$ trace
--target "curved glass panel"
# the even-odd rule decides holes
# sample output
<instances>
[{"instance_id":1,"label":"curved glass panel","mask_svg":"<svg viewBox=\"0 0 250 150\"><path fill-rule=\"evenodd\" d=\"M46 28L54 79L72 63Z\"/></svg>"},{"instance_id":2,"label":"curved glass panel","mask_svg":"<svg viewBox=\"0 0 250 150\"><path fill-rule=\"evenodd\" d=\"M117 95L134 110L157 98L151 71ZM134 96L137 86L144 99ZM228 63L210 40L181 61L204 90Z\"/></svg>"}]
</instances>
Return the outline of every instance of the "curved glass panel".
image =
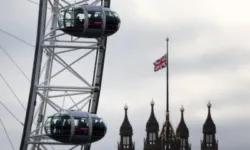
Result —
<instances>
[{"instance_id":1,"label":"curved glass panel","mask_svg":"<svg viewBox=\"0 0 250 150\"><path fill-rule=\"evenodd\" d=\"M102 21L103 23L101 16L102 16L102 12L100 11L90 11L92 12L88 12L89 20L89 24L88 28L93 29L101 29L102 27Z\"/></svg>"},{"instance_id":2,"label":"curved glass panel","mask_svg":"<svg viewBox=\"0 0 250 150\"><path fill-rule=\"evenodd\" d=\"M51 123L53 127L51 127L55 130L52 131L52 134L60 134L62 131L62 121L60 116L54 116L51 121Z\"/></svg>"},{"instance_id":3,"label":"curved glass panel","mask_svg":"<svg viewBox=\"0 0 250 150\"><path fill-rule=\"evenodd\" d=\"M117 13L108 9L105 9L106 19L106 28L105 30L106 34L110 35L114 33L118 30L120 25L120 21L119 17Z\"/></svg>"},{"instance_id":4,"label":"curved glass panel","mask_svg":"<svg viewBox=\"0 0 250 150\"><path fill-rule=\"evenodd\" d=\"M85 19L86 19L82 9L80 8L79 8L75 10L75 18L77 18L73 21L75 21L75 27L78 28L82 28L84 24Z\"/></svg>"},{"instance_id":5,"label":"curved glass panel","mask_svg":"<svg viewBox=\"0 0 250 150\"><path fill-rule=\"evenodd\" d=\"M45 125L45 130L46 134L51 134L51 128L52 130L51 126L52 128L51 122L51 118L50 117L46 120Z\"/></svg>"},{"instance_id":6,"label":"curved glass panel","mask_svg":"<svg viewBox=\"0 0 250 150\"><path fill-rule=\"evenodd\" d=\"M74 12L73 8L68 8L70 9L65 10L64 19L64 27L67 27L65 28L69 27L73 27L74 23L74 15L73 10Z\"/></svg>"},{"instance_id":7,"label":"curved glass panel","mask_svg":"<svg viewBox=\"0 0 250 150\"><path fill-rule=\"evenodd\" d=\"M112 11L108 8L103 8L99 6L95 6L85 5L84 6L72 7L61 11L59 17L58 24L60 29L64 32L72 36L90 38L97 38L103 36L109 36L113 34L118 31L120 25L120 21L119 17L117 13ZM105 29L103 29L104 24L103 19L103 9L106 17L106 22ZM88 26L83 26L87 18L88 20ZM86 11L87 15L85 16L84 11Z\"/></svg>"},{"instance_id":8,"label":"curved glass panel","mask_svg":"<svg viewBox=\"0 0 250 150\"><path fill-rule=\"evenodd\" d=\"M84 16L83 9L81 8L69 8L65 10L62 10L60 14L58 23L60 28L71 28L82 27L84 22Z\"/></svg>"},{"instance_id":9,"label":"curved glass panel","mask_svg":"<svg viewBox=\"0 0 250 150\"><path fill-rule=\"evenodd\" d=\"M113 17L114 16L112 12L110 11L105 10L105 13L106 17Z\"/></svg>"},{"instance_id":10,"label":"curved glass panel","mask_svg":"<svg viewBox=\"0 0 250 150\"><path fill-rule=\"evenodd\" d=\"M106 126L101 118L93 114L91 115L86 112L76 111L70 111L68 112L63 112L57 113L50 117L46 120L45 131L48 136L53 139L57 141L65 143L84 144L91 142L91 143L99 140L104 137L104 136L106 132ZM88 117L91 117L92 125L92 132L91 141L89 141L89 124L90 118ZM74 133L71 133L71 132L74 130ZM72 131L72 126L74 128Z\"/></svg>"},{"instance_id":11,"label":"curved glass panel","mask_svg":"<svg viewBox=\"0 0 250 150\"><path fill-rule=\"evenodd\" d=\"M74 118L75 128L75 134L73 135L79 135L88 136L89 132L89 129L88 118Z\"/></svg>"},{"instance_id":12,"label":"curved glass panel","mask_svg":"<svg viewBox=\"0 0 250 150\"><path fill-rule=\"evenodd\" d=\"M105 135L106 131L106 127L102 119L97 117L92 119L93 123L93 127L92 136L103 137Z\"/></svg>"},{"instance_id":13,"label":"curved glass panel","mask_svg":"<svg viewBox=\"0 0 250 150\"><path fill-rule=\"evenodd\" d=\"M62 113L58 113L50 117L49 116L46 122L46 130L49 131L45 133L50 134L54 136L59 135L61 136L66 135L70 135L70 130L71 126L70 121L70 117L67 112L60 112Z\"/></svg>"},{"instance_id":14,"label":"curved glass panel","mask_svg":"<svg viewBox=\"0 0 250 150\"><path fill-rule=\"evenodd\" d=\"M65 11L61 11L59 15L58 22L59 29L60 28L64 28L64 15Z\"/></svg>"},{"instance_id":15,"label":"curved glass panel","mask_svg":"<svg viewBox=\"0 0 250 150\"><path fill-rule=\"evenodd\" d=\"M119 15L114 11L112 12L115 17L120 19Z\"/></svg>"},{"instance_id":16,"label":"curved glass panel","mask_svg":"<svg viewBox=\"0 0 250 150\"><path fill-rule=\"evenodd\" d=\"M62 117L62 123L61 134L69 136L71 132L71 121L69 116L65 117Z\"/></svg>"}]
</instances>

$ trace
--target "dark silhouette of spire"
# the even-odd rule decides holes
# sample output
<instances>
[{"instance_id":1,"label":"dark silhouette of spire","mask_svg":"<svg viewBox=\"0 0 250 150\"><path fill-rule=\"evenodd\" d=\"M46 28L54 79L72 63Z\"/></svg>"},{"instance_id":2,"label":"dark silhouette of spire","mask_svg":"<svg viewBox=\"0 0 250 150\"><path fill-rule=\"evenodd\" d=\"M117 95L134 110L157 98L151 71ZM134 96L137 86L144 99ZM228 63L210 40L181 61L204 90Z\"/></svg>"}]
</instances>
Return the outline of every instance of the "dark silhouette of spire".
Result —
<instances>
[{"instance_id":1,"label":"dark silhouette of spire","mask_svg":"<svg viewBox=\"0 0 250 150\"><path fill-rule=\"evenodd\" d=\"M184 150L191 150L191 145L189 143L189 131L185 122L184 117L184 110L183 105L180 110L181 112L181 119L176 131L176 134L178 138L177 145L177 147L180 147L177 149Z\"/></svg>"},{"instance_id":2,"label":"dark silhouette of spire","mask_svg":"<svg viewBox=\"0 0 250 150\"><path fill-rule=\"evenodd\" d=\"M208 113L207 118L203 126L203 133L211 134L216 133L216 127L212 119L211 114L211 106L212 106L210 102L209 102L207 106L208 108Z\"/></svg>"},{"instance_id":3,"label":"dark silhouette of spire","mask_svg":"<svg viewBox=\"0 0 250 150\"><path fill-rule=\"evenodd\" d=\"M218 141L217 141L215 136L216 132L216 127L212 119L211 114L211 106L212 106L210 102L209 102L207 106L208 108L208 115L206 120L203 126L203 140L201 140L201 150L218 150Z\"/></svg>"},{"instance_id":4,"label":"dark silhouette of spire","mask_svg":"<svg viewBox=\"0 0 250 150\"><path fill-rule=\"evenodd\" d=\"M180 110L181 112L181 119L179 125L178 125L176 133L177 137L180 137L185 138L189 137L189 131L185 122L184 117L184 110L183 105Z\"/></svg>"},{"instance_id":5,"label":"dark silhouette of spire","mask_svg":"<svg viewBox=\"0 0 250 150\"><path fill-rule=\"evenodd\" d=\"M146 133L147 131L146 138L144 140L144 150L161 150L161 140L160 140L158 135L159 129L159 125L154 113L154 104L155 104L153 100L151 102L151 113L146 125Z\"/></svg>"},{"instance_id":6,"label":"dark silhouette of spire","mask_svg":"<svg viewBox=\"0 0 250 150\"><path fill-rule=\"evenodd\" d=\"M125 115L124 120L120 128L120 135L133 135L133 130L131 125L128 119L127 110L128 110L128 106L126 104L124 108L125 112Z\"/></svg>"},{"instance_id":7,"label":"dark silhouette of spire","mask_svg":"<svg viewBox=\"0 0 250 150\"><path fill-rule=\"evenodd\" d=\"M118 150L134 150L135 148L135 144L132 140L133 130L131 125L128 119L128 115L127 113L128 107L126 104L124 108L125 112L125 115L124 120L120 128L120 142L118 142Z\"/></svg>"},{"instance_id":8,"label":"dark silhouette of spire","mask_svg":"<svg viewBox=\"0 0 250 150\"><path fill-rule=\"evenodd\" d=\"M151 102L151 113L146 125L146 131L151 132L158 132L159 130L159 125L154 113L154 104L155 104L153 100Z\"/></svg>"}]
</instances>

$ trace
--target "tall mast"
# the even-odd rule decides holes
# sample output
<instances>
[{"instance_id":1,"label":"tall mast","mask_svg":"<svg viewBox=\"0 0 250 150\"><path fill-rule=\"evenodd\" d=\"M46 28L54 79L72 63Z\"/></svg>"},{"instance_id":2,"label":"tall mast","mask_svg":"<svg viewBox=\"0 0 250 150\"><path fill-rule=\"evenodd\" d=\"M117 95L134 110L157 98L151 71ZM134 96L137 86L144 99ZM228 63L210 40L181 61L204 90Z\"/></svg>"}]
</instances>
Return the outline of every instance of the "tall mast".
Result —
<instances>
[{"instance_id":1,"label":"tall mast","mask_svg":"<svg viewBox=\"0 0 250 150\"><path fill-rule=\"evenodd\" d=\"M169 121L169 60L168 45L169 39L167 36L166 41L166 58L167 62L166 69L166 144L167 150L169 150L169 127L170 129L169 124L170 126Z\"/></svg>"}]
</instances>

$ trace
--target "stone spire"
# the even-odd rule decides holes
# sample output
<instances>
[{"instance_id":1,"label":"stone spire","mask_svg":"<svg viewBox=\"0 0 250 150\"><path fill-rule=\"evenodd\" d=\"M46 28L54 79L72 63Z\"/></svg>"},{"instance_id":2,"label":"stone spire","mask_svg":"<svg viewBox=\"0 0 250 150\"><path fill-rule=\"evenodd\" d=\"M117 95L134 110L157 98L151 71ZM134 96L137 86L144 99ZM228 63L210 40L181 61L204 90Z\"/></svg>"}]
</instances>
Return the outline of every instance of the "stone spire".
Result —
<instances>
[{"instance_id":1,"label":"stone spire","mask_svg":"<svg viewBox=\"0 0 250 150\"><path fill-rule=\"evenodd\" d=\"M179 125L178 125L176 133L177 137L180 137L185 138L189 137L189 131L185 122L184 117L184 110L183 105L180 110L181 112L181 119Z\"/></svg>"},{"instance_id":2,"label":"stone spire","mask_svg":"<svg viewBox=\"0 0 250 150\"><path fill-rule=\"evenodd\" d=\"M120 135L133 135L133 130L131 125L128 119L128 114L127 116L128 107L126 103L124 109L125 111L125 115L124 120L120 128Z\"/></svg>"},{"instance_id":3,"label":"stone spire","mask_svg":"<svg viewBox=\"0 0 250 150\"><path fill-rule=\"evenodd\" d=\"M203 133L212 134L216 133L216 127L212 119L211 114L211 108L212 106L210 102L209 102L207 106L208 108L208 113L207 118L203 126Z\"/></svg>"},{"instance_id":4,"label":"stone spire","mask_svg":"<svg viewBox=\"0 0 250 150\"><path fill-rule=\"evenodd\" d=\"M149 132L153 131L157 131L158 133L159 129L159 125L154 113L154 104L155 104L153 100L151 102L151 113L146 125L146 131L151 131Z\"/></svg>"}]
</instances>

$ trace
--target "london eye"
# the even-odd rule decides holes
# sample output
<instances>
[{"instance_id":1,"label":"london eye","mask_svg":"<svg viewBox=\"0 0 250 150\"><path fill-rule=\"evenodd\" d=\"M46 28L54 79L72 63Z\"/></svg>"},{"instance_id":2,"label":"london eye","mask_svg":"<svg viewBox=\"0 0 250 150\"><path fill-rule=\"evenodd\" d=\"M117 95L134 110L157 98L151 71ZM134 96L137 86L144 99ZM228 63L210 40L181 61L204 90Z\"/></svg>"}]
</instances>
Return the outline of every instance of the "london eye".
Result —
<instances>
[{"instance_id":1,"label":"london eye","mask_svg":"<svg viewBox=\"0 0 250 150\"><path fill-rule=\"evenodd\" d=\"M89 150L92 143L97 142L103 138L107 131L107 126L104 119L97 114L105 59L105 55L107 48L107 37L111 36L119 30L121 21L119 15L115 11L110 8L110 0L83 0L73 2L69 0L40 0L37 33L32 75L30 90L22 138L20 146L20 150L26 150L30 149L34 150L47 149L48 146L55 145L69 145L73 150L79 146L83 149ZM85 59L87 59L83 62L79 62Z\"/></svg>"}]
</instances>

